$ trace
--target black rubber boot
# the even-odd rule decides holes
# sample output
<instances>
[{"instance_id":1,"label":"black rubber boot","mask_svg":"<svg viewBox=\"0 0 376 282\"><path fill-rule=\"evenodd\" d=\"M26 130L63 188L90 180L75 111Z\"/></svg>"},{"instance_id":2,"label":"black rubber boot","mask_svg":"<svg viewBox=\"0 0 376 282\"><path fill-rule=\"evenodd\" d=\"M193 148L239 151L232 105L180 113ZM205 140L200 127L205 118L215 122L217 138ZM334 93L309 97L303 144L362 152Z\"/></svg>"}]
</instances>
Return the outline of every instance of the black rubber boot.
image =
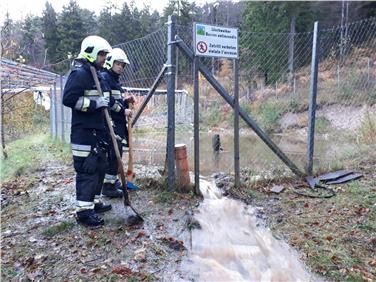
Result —
<instances>
[{"instance_id":1,"label":"black rubber boot","mask_svg":"<svg viewBox=\"0 0 376 282\"><path fill-rule=\"evenodd\" d=\"M104 220L97 215L94 210L90 209L86 210L80 211L76 213L77 217L77 219L76 217L78 223L88 227L99 227L104 225Z\"/></svg>"},{"instance_id":2,"label":"black rubber boot","mask_svg":"<svg viewBox=\"0 0 376 282\"><path fill-rule=\"evenodd\" d=\"M122 198L123 196L123 192L115 187L115 184L105 183L103 186L102 190L102 194L105 196L112 198Z\"/></svg>"},{"instance_id":3,"label":"black rubber boot","mask_svg":"<svg viewBox=\"0 0 376 282\"><path fill-rule=\"evenodd\" d=\"M111 204L105 204L101 202L99 203L95 203L94 207L94 211L97 213L101 213L106 212L112 209L112 208Z\"/></svg>"}]
</instances>

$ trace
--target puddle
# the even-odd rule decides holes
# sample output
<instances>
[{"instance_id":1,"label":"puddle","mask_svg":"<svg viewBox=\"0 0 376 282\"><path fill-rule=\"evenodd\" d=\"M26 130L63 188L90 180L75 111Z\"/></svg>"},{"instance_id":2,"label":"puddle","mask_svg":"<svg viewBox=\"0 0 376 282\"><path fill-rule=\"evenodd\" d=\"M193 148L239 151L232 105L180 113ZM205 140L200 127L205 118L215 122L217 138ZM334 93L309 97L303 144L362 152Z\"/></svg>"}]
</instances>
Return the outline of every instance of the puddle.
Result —
<instances>
[{"instance_id":1,"label":"puddle","mask_svg":"<svg viewBox=\"0 0 376 282\"><path fill-rule=\"evenodd\" d=\"M265 174L278 170L278 176L282 170L290 172L288 168L282 163L260 139L249 131L240 134L240 168L248 167L260 174ZM216 158L213 153L212 144L213 132L203 133L200 133L200 174L204 176L209 176L215 173L220 172L233 173L234 166L233 141L232 133L224 132L220 134L222 150ZM136 132L134 135L134 159L136 163L147 165L153 165L164 166L166 154L166 134L163 132L147 132L149 133ZM305 136L294 135L275 135L270 137L298 167L304 168L306 161L306 152L307 148L306 143ZM352 148L352 144L340 144L338 140L318 139L315 144L315 164L319 166L328 164L332 160L340 157L343 152ZM188 128L183 131L176 131L175 138L176 144L180 143L187 144L189 166L193 171L194 163L194 144L192 129Z\"/></svg>"}]
</instances>

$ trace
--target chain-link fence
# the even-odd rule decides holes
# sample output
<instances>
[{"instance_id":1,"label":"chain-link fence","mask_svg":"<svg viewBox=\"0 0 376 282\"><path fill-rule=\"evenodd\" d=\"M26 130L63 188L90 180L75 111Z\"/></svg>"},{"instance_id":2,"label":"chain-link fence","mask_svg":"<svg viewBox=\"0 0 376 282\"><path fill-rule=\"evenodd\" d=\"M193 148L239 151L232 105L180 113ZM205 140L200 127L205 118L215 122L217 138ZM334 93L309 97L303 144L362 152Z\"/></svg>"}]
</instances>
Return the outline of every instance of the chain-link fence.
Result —
<instances>
[{"instance_id":1,"label":"chain-link fence","mask_svg":"<svg viewBox=\"0 0 376 282\"><path fill-rule=\"evenodd\" d=\"M319 31L319 64L314 163L316 170L335 168L359 151L368 150L375 142L376 88L376 68L376 20L372 18L365 20ZM303 33L256 33L242 30L239 34L240 58L239 57L240 105L244 111L248 113L294 163L304 170L307 160L307 135L313 32ZM200 74L200 148L202 174L208 174L215 171L233 172L233 110ZM131 63L122 77L122 83L129 88L150 88L167 60L167 29L163 28L143 38L117 45L127 53ZM148 108L137 123L138 131L135 136L136 140L136 160L163 165L166 151L166 138L167 102L163 90L148 104ZM289 171L285 166L255 134L243 122L241 126L240 159L242 168L248 168L256 174L266 174L281 175ZM177 65L176 88L187 92L186 98L177 99L177 113L182 121L187 114L186 122L176 126L176 143L188 144L191 161L191 168L193 168L193 131L191 103L181 102L182 99L191 101L193 96L193 64L182 51L177 50ZM233 73L233 61L215 58L200 58L202 62L229 93L233 95L234 80ZM187 45L192 46L192 27L178 26L178 35ZM212 152L212 138L215 133L220 135L222 149L218 159ZM68 131L68 114L64 114L65 135ZM163 77L158 89L166 89L166 82ZM189 108L185 113L185 104ZM146 92L139 89L137 93Z\"/></svg>"},{"instance_id":2,"label":"chain-link fence","mask_svg":"<svg viewBox=\"0 0 376 282\"><path fill-rule=\"evenodd\" d=\"M1 58L1 142L4 155L6 156L6 144L11 141L15 140L32 133L40 132L44 132L48 130L50 124L49 119L49 115L51 104L50 100L54 86L58 83L59 76L57 74L3 58Z\"/></svg>"}]
</instances>

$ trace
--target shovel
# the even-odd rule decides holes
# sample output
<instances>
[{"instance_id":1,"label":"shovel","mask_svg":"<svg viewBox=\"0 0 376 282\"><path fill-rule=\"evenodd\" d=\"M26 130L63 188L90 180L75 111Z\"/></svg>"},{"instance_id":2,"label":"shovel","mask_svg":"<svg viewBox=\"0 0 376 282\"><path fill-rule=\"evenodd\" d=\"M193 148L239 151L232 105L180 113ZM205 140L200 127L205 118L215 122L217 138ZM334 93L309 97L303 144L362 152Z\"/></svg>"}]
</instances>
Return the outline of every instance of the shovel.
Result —
<instances>
[{"instance_id":1,"label":"shovel","mask_svg":"<svg viewBox=\"0 0 376 282\"><path fill-rule=\"evenodd\" d=\"M112 125L112 122L107 108L104 108L103 111L105 116L106 122L110 132L112 142L117 160L118 166L118 173L120 174L120 178L123 190L124 202L124 207L130 207L133 212L134 212L135 216L130 216L129 220L132 225L138 224L144 221L142 217L139 214L133 207L130 202L124 169L119 150L118 145ZM93 66L89 66L98 91L99 95L103 97L103 93L99 82L96 70Z\"/></svg>"}]
</instances>

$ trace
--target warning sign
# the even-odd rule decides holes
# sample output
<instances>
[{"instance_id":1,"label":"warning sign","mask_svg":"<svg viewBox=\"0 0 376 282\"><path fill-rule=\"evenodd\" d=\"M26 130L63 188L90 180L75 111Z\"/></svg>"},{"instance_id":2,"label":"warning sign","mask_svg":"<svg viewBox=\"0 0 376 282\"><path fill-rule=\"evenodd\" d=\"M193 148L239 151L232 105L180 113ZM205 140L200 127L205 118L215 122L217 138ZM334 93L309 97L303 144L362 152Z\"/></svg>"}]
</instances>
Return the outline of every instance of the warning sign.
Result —
<instances>
[{"instance_id":1,"label":"warning sign","mask_svg":"<svg viewBox=\"0 0 376 282\"><path fill-rule=\"evenodd\" d=\"M205 25L207 24L194 23L193 34L195 50L195 54L198 56L219 57L226 58L238 58L238 30L235 28L230 28L217 26Z\"/></svg>"},{"instance_id":2,"label":"warning sign","mask_svg":"<svg viewBox=\"0 0 376 282\"><path fill-rule=\"evenodd\" d=\"M197 50L198 52L203 54L206 53L207 49L207 44L205 42L201 41L200 40L197 44Z\"/></svg>"}]
</instances>

